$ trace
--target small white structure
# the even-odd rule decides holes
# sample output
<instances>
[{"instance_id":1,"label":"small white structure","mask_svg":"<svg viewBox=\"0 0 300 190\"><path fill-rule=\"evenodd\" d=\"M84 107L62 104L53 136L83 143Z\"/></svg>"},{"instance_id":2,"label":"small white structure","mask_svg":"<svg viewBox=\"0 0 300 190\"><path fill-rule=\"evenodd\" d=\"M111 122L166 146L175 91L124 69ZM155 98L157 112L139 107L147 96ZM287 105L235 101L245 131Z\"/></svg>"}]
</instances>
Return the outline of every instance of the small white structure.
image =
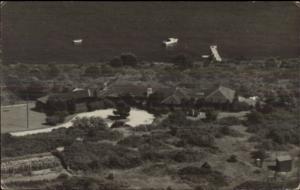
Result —
<instances>
[{"instance_id":1,"label":"small white structure","mask_svg":"<svg viewBox=\"0 0 300 190\"><path fill-rule=\"evenodd\" d=\"M295 5L300 8L300 1L295 1Z\"/></svg>"},{"instance_id":2,"label":"small white structure","mask_svg":"<svg viewBox=\"0 0 300 190\"><path fill-rule=\"evenodd\" d=\"M254 107L258 101L258 97L251 97L247 98L240 96L238 96L238 101L241 103L245 103L250 106Z\"/></svg>"},{"instance_id":3,"label":"small white structure","mask_svg":"<svg viewBox=\"0 0 300 190\"><path fill-rule=\"evenodd\" d=\"M74 39L73 42L74 45L81 45L83 41L83 39Z\"/></svg>"},{"instance_id":4,"label":"small white structure","mask_svg":"<svg viewBox=\"0 0 300 190\"><path fill-rule=\"evenodd\" d=\"M75 88L71 91L74 92L79 91L83 91L85 89L81 88Z\"/></svg>"},{"instance_id":5,"label":"small white structure","mask_svg":"<svg viewBox=\"0 0 300 190\"><path fill-rule=\"evenodd\" d=\"M164 46L168 47L176 45L178 42L178 38L168 38L168 40L164 40L163 42Z\"/></svg>"},{"instance_id":6,"label":"small white structure","mask_svg":"<svg viewBox=\"0 0 300 190\"><path fill-rule=\"evenodd\" d=\"M209 58L211 56L209 55L202 55L201 57L205 59Z\"/></svg>"},{"instance_id":7,"label":"small white structure","mask_svg":"<svg viewBox=\"0 0 300 190\"><path fill-rule=\"evenodd\" d=\"M221 56L219 54L217 49L217 45L211 45L210 47L212 54L217 62L221 62L222 60Z\"/></svg>"},{"instance_id":8,"label":"small white structure","mask_svg":"<svg viewBox=\"0 0 300 190\"><path fill-rule=\"evenodd\" d=\"M149 97L152 93L153 95L153 89L149 87L148 89L147 87L147 97Z\"/></svg>"}]
</instances>

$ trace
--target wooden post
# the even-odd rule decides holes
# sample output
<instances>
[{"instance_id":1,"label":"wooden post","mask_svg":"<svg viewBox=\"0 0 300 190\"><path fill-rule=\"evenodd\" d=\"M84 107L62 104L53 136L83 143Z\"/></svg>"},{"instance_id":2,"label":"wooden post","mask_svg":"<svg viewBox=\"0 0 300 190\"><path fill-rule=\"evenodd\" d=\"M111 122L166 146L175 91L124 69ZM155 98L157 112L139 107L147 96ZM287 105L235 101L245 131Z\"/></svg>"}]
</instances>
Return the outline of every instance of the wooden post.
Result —
<instances>
[{"instance_id":1,"label":"wooden post","mask_svg":"<svg viewBox=\"0 0 300 190\"><path fill-rule=\"evenodd\" d=\"M28 102L28 91L27 93L27 97L26 100L27 98L26 103L26 117L27 115L26 119L27 117L26 123L27 121L27 130L29 127L29 113L28 109L29 111Z\"/></svg>"}]
</instances>

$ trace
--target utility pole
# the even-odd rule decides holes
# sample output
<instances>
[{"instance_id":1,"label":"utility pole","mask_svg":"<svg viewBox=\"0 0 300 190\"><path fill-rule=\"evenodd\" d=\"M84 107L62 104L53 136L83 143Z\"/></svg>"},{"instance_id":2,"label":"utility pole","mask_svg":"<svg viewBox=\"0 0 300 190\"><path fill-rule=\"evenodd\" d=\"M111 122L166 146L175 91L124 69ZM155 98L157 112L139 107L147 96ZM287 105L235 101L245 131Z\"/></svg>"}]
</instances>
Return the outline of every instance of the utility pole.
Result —
<instances>
[{"instance_id":1,"label":"utility pole","mask_svg":"<svg viewBox=\"0 0 300 190\"><path fill-rule=\"evenodd\" d=\"M29 127L29 111L28 100L29 102L28 96L28 92L26 92L26 119L27 117L26 121L27 125L27 130Z\"/></svg>"}]
</instances>

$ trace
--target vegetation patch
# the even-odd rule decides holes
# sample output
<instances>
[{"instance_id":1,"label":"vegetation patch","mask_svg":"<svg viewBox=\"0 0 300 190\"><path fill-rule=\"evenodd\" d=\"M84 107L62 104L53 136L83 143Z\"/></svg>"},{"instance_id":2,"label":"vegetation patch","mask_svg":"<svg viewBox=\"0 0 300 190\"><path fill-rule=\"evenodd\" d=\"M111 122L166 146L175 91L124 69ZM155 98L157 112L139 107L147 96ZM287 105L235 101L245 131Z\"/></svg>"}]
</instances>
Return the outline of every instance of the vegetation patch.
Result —
<instances>
[{"instance_id":1,"label":"vegetation patch","mask_svg":"<svg viewBox=\"0 0 300 190\"><path fill-rule=\"evenodd\" d=\"M209 183L209 186L212 186L219 187L227 185L226 177L220 172L219 171L215 171L210 168L207 168L202 166L201 168L192 166L189 166L182 168L178 171L178 175L179 175L181 179L187 180L194 183L200 184L205 183Z\"/></svg>"}]
</instances>

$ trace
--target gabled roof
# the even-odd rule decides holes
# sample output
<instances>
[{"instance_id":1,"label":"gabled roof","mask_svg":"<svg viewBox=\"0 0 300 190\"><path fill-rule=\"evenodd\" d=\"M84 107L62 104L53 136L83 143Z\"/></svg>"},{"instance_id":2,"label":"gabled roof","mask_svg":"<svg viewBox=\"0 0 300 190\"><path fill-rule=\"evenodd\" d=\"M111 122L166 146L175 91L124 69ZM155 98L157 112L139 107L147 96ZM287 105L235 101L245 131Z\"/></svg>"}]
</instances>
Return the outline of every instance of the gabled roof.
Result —
<instances>
[{"instance_id":1,"label":"gabled roof","mask_svg":"<svg viewBox=\"0 0 300 190\"><path fill-rule=\"evenodd\" d=\"M187 89L183 88L176 88L174 93L172 94L174 95L181 99L190 99L192 94L192 92Z\"/></svg>"},{"instance_id":2,"label":"gabled roof","mask_svg":"<svg viewBox=\"0 0 300 190\"><path fill-rule=\"evenodd\" d=\"M73 91L68 93L70 97L74 99L78 99L83 98L90 97L91 95L88 89L80 89L82 90Z\"/></svg>"},{"instance_id":3,"label":"gabled roof","mask_svg":"<svg viewBox=\"0 0 300 190\"><path fill-rule=\"evenodd\" d=\"M83 90L79 90L65 93L55 93L44 96L37 99L37 101L41 102L45 104L46 104L48 100L54 99L57 98L65 100L75 99L79 99L89 97L92 95L87 89L81 89Z\"/></svg>"},{"instance_id":4,"label":"gabled roof","mask_svg":"<svg viewBox=\"0 0 300 190\"><path fill-rule=\"evenodd\" d=\"M292 157L289 155L281 155L279 156L275 159L279 161L279 162L283 161L287 161L292 160Z\"/></svg>"},{"instance_id":5,"label":"gabled roof","mask_svg":"<svg viewBox=\"0 0 300 190\"><path fill-rule=\"evenodd\" d=\"M49 98L49 95L47 95L42 97L41 97L36 100L40 102L41 102L45 104L46 104Z\"/></svg>"},{"instance_id":6,"label":"gabled roof","mask_svg":"<svg viewBox=\"0 0 300 190\"><path fill-rule=\"evenodd\" d=\"M168 97L161 102L164 104L168 104L177 105L181 104L181 99L173 95L172 95Z\"/></svg>"},{"instance_id":7,"label":"gabled roof","mask_svg":"<svg viewBox=\"0 0 300 190\"><path fill-rule=\"evenodd\" d=\"M160 93L164 95L165 96L172 94L173 90L174 89L170 90L172 88L156 82L150 82L140 81L136 82L132 81L117 81L108 86L107 89L100 91L99 95L103 97L105 96L116 97L124 95L129 94L136 97L139 96L146 96L148 88L152 88L152 92L155 93Z\"/></svg>"},{"instance_id":8,"label":"gabled roof","mask_svg":"<svg viewBox=\"0 0 300 190\"><path fill-rule=\"evenodd\" d=\"M191 95L191 91L187 90L189 89L181 88L176 88L174 92L169 96L162 101L163 104L177 104L177 105L181 104L183 99L187 100L191 98L192 97Z\"/></svg>"},{"instance_id":9,"label":"gabled roof","mask_svg":"<svg viewBox=\"0 0 300 190\"><path fill-rule=\"evenodd\" d=\"M208 95L205 99L207 100L212 99L210 100L214 100L216 95L221 94L223 97L225 99L231 103L232 103L235 97L235 91L229 88L223 86L219 86L219 87Z\"/></svg>"}]
</instances>

